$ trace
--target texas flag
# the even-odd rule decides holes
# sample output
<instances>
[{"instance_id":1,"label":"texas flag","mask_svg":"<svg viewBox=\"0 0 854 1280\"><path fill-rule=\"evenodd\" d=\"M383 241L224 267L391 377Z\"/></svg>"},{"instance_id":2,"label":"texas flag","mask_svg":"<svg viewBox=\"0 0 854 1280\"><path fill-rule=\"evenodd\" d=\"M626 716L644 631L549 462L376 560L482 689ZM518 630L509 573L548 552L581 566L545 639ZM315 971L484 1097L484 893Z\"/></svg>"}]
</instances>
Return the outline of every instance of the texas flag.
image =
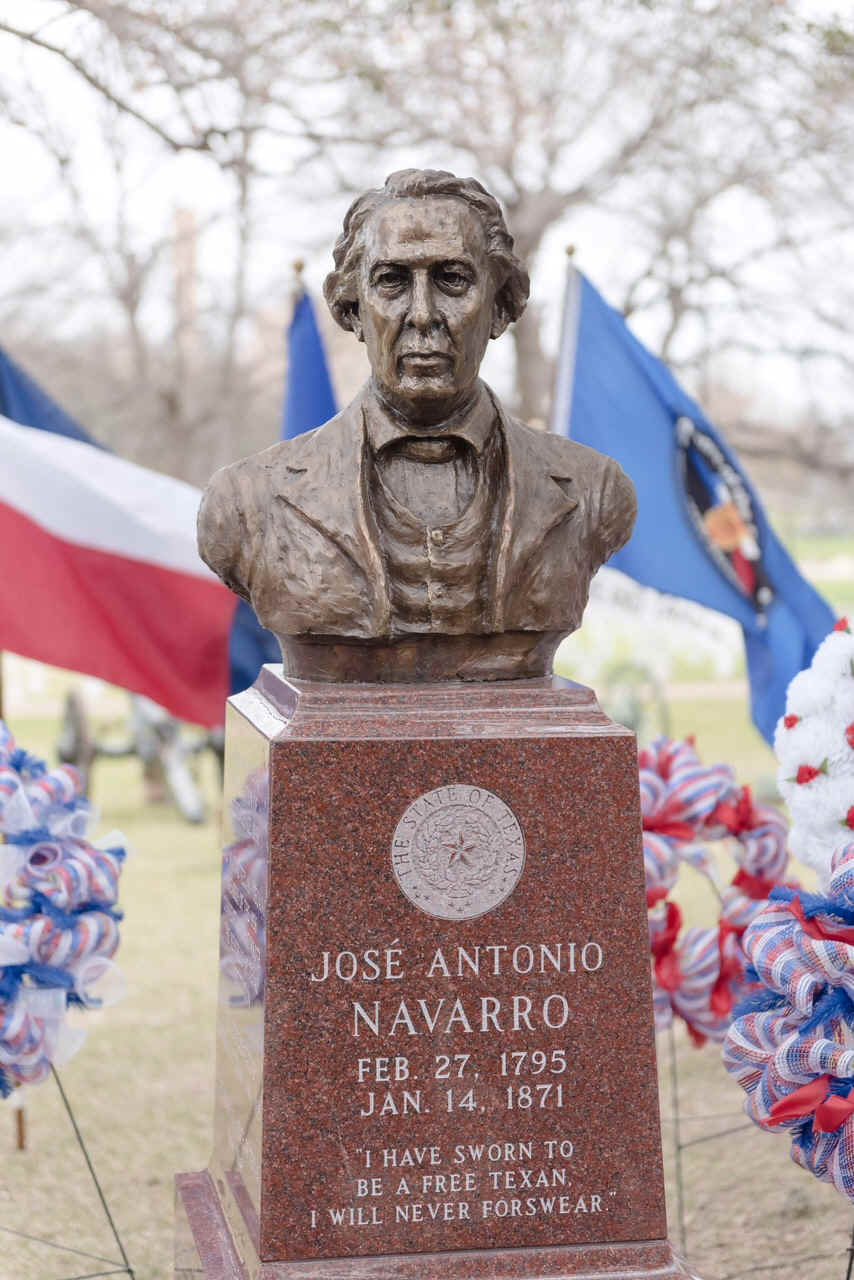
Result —
<instances>
[{"instance_id":1,"label":"texas flag","mask_svg":"<svg viewBox=\"0 0 854 1280\"><path fill-rule=\"evenodd\" d=\"M238 599L204 566L196 550L195 522L201 494L195 487L124 460L102 448L0 350L0 649L95 676L155 700L177 717L208 726L223 722L225 701L231 689L229 642Z\"/></svg>"}]
</instances>

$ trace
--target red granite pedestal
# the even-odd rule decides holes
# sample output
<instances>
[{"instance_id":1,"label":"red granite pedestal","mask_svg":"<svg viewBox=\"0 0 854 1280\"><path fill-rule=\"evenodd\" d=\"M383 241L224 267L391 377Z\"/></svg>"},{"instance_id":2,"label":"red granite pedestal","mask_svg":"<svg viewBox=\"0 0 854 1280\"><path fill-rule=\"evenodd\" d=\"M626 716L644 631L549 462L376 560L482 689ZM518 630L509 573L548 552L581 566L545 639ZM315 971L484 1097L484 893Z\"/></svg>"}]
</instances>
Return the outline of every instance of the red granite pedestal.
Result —
<instances>
[{"instance_id":1,"label":"red granite pedestal","mask_svg":"<svg viewBox=\"0 0 854 1280\"><path fill-rule=\"evenodd\" d=\"M556 677L487 684L370 686L287 681L269 666L252 689L230 701L227 727L226 816L214 1154L208 1171L177 1178L176 1276L224 1280L442 1280L691 1276L667 1244L634 736L602 715L591 691Z\"/></svg>"}]
</instances>

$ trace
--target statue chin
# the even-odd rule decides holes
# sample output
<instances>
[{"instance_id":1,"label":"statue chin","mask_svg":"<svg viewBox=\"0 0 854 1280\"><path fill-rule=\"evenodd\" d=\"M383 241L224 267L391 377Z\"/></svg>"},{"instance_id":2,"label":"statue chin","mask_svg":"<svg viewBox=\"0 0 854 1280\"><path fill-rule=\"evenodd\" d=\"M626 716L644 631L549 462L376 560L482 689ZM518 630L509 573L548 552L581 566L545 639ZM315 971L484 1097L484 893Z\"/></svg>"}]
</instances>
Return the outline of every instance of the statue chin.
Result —
<instances>
[{"instance_id":1,"label":"statue chin","mask_svg":"<svg viewBox=\"0 0 854 1280\"><path fill-rule=\"evenodd\" d=\"M406 423L407 429L416 433L431 430L439 433L452 427L454 419L470 405L476 395L476 384L460 392L449 379L439 375L425 376L408 376L401 379L393 388L376 386L378 398L394 415Z\"/></svg>"}]
</instances>

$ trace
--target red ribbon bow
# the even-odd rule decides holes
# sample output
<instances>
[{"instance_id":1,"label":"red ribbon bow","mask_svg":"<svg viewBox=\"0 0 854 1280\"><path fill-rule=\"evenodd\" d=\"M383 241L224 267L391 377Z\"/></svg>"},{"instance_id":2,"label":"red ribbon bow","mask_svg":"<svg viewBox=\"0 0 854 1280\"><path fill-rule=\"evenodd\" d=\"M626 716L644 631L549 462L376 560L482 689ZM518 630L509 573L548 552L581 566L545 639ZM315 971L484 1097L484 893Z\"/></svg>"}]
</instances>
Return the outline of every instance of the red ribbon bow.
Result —
<instances>
[{"instance_id":1,"label":"red ribbon bow","mask_svg":"<svg viewBox=\"0 0 854 1280\"><path fill-rule=\"evenodd\" d=\"M733 887L740 889L745 895L753 900L763 900L768 899L770 892L776 885L775 880L758 875L754 875L748 872L744 868L740 868L734 877L732 883Z\"/></svg>"},{"instance_id":2,"label":"red ribbon bow","mask_svg":"<svg viewBox=\"0 0 854 1280\"><path fill-rule=\"evenodd\" d=\"M752 793L749 786L743 786L740 791L736 802L722 801L714 809L708 820L708 825L720 824L724 826L731 835L738 835L759 825L760 819L753 803Z\"/></svg>"},{"instance_id":3,"label":"red ribbon bow","mask_svg":"<svg viewBox=\"0 0 854 1280\"><path fill-rule=\"evenodd\" d=\"M678 955L673 947L682 924L681 910L675 902L667 901L665 929L651 941L651 950L655 960L654 966L657 981L662 988L668 991L677 990L681 982Z\"/></svg>"},{"instance_id":4,"label":"red ribbon bow","mask_svg":"<svg viewBox=\"0 0 854 1280\"><path fill-rule=\"evenodd\" d=\"M696 834L694 826L680 819L681 805L671 799L660 809L650 814L644 814L642 818L642 829L679 841L690 841L694 839Z\"/></svg>"},{"instance_id":5,"label":"red ribbon bow","mask_svg":"<svg viewBox=\"0 0 854 1280\"><path fill-rule=\"evenodd\" d=\"M814 1115L814 1129L816 1133L828 1133L837 1131L847 1119L854 1114L854 1090L847 1098L830 1093L831 1075L825 1074L802 1086L786 1097L778 1100L771 1106L769 1124L777 1124Z\"/></svg>"},{"instance_id":6,"label":"red ribbon bow","mask_svg":"<svg viewBox=\"0 0 854 1280\"><path fill-rule=\"evenodd\" d=\"M720 1017L727 1017L733 1006L733 997L730 985L731 981L740 975L741 967L738 956L730 954L725 956L724 949L727 938L732 935L739 936L744 933L744 927L737 926L726 920L722 920L719 927L718 943L719 951L719 974L710 994L709 1005L711 1011Z\"/></svg>"},{"instance_id":7,"label":"red ribbon bow","mask_svg":"<svg viewBox=\"0 0 854 1280\"><path fill-rule=\"evenodd\" d=\"M802 903L799 897L795 896L786 906L799 922L807 935L815 940L826 941L833 941L848 945L854 946L854 926L842 926L834 928L821 924L817 918L806 919Z\"/></svg>"}]
</instances>

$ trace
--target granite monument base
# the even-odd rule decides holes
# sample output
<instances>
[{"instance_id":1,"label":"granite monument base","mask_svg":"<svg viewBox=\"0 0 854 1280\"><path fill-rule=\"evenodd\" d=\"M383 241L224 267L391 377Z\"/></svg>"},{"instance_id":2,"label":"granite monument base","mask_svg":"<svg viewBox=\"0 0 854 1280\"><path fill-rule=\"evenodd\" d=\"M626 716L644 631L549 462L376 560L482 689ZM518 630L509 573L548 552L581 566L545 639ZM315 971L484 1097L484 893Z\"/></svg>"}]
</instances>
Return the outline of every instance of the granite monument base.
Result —
<instances>
[{"instance_id":1,"label":"granite monument base","mask_svg":"<svg viewBox=\"0 0 854 1280\"><path fill-rule=\"evenodd\" d=\"M666 1241L635 737L603 716L591 691L556 677L485 684L354 685L288 680L268 666L252 690L232 699L228 710L226 776L227 843L224 851L214 1152L208 1171L177 1178L176 1276L219 1280L442 1280L691 1276Z\"/></svg>"}]
</instances>

